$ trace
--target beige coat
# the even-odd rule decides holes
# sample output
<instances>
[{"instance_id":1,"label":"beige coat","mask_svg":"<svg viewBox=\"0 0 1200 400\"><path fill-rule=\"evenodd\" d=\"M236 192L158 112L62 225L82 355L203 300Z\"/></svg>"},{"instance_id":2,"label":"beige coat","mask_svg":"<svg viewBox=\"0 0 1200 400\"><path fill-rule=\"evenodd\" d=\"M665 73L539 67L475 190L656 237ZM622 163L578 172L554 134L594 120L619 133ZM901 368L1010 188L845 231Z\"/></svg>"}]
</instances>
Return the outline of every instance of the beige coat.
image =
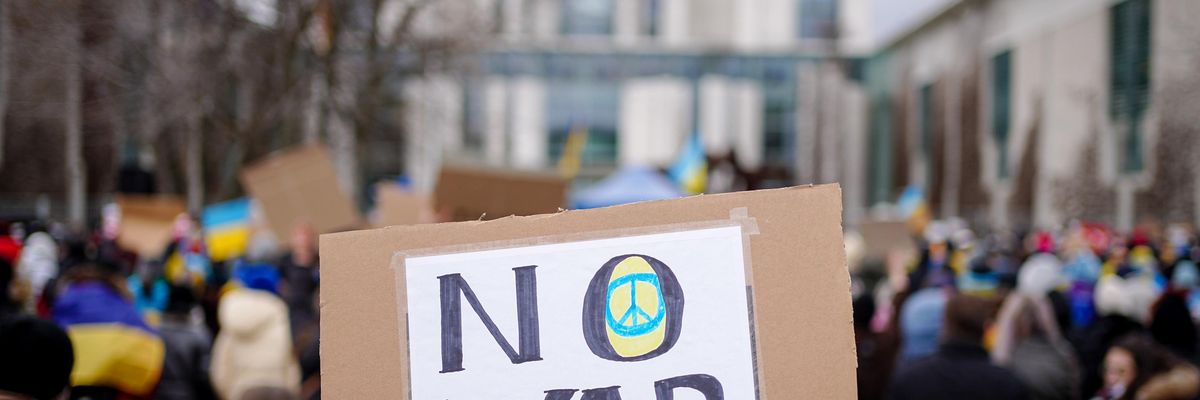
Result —
<instances>
[{"instance_id":1,"label":"beige coat","mask_svg":"<svg viewBox=\"0 0 1200 400\"><path fill-rule=\"evenodd\" d=\"M271 388L282 389L295 394L299 393L301 374L293 352L286 304L274 294L263 291L247 289L238 289L226 294L221 300L218 312L221 329L213 348L211 363L211 378L215 391L224 400L240 400L250 390L258 388Z\"/></svg>"}]
</instances>

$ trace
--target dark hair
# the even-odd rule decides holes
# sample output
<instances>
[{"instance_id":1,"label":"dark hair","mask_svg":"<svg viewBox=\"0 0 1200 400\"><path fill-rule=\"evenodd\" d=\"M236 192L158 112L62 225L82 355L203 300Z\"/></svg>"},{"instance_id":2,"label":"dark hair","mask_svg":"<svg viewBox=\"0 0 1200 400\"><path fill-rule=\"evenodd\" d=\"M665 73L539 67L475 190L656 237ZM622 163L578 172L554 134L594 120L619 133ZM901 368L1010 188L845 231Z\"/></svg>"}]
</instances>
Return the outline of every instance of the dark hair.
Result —
<instances>
[{"instance_id":1,"label":"dark hair","mask_svg":"<svg viewBox=\"0 0 1200 400\"><path fill-rule=\"evenodd\" d=\"M1162 344L1182 357L1191 357L1195 355L1197 348L1196 338L1197 330L1194 324L1183 293L1177 292L1167 292L1155 304L1152 311L1152 320L1149 327L1153 339Z\"/></svg>"},{"instance_id":2,"label":"dark hair","mask_svg":"<svg viewBox=\"0 0 1200 400\"><path fill-rule=\"evenodd\" d=\"M68 387L70 375L74 362L74 354L72 345L66 333L59 327L53 323L30 317L18 317L9 319L0 319L0 390L41 399L52 399Z\"/></svg>"},{"instance_id":3,"label":"dark hair","mask_svg":"<svg viewBox=\"0 0 1200 400\"><path fill-rule=\"evenodd\" d=\"M1126 395L1133 396L1148 381L1155 376L1166 372L1184 362L1145 334L1131 334L1123 337L1115 342L1111 348L1120 348L1130 353L1136 368L1136 374L1126 391Z\"/></svg>"},{"instance_id":4,"label":"dark hair","mask_svg":"<svg viewBox=\"0 0 1200 400\"><path fill-rule=\"evenodd\" d=\"M853 326L857 329L868 329L872 318L875 312L875 300L873 295L868 292L854 299L852 303Z\"/></svg>"},{"instance_id":5,"label":"dark hair","mask_svg":"<svg viewBox=\"0 0 1200 400\"><path fill-rule=\"evenodd\" d=\"M978 343L982 341L984 333L998 308L995 300L978 296L963 294L954 294L948 299L945 308L943 327L943 339L953 339L964 340Z\"/></svg>"},{"instance_id":6,"label":"dark hair","mask_svg":"<svg viewBox=\"0 0 1200 400\"><path fill-rule=\"evenodd\" d=\"M192 288L182 285L175 285L173 284L169 286L169 292L168 301L164 313L174 315L188 315L197 303L195 294Z\"/></svg>"}]
</instances>

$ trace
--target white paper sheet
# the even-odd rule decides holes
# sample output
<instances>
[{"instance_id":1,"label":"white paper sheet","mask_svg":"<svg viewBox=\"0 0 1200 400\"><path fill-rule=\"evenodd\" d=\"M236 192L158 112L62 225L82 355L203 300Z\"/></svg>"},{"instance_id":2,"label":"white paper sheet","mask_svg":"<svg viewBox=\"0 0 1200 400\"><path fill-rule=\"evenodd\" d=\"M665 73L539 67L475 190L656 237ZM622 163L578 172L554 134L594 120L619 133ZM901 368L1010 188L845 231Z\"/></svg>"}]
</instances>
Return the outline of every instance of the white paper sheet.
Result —
<instances>
[{"instance_id":1,"label":"white paper sheet","mask_svg":"<svg viewBox=\"0 0 1200 400\"><path fill-rule=\"evenodd\" d=\"M410 258L406 262L411 390L413 400L518 400L545 399L546 391L558 389L590 389L617 386L624 400L655 399L655 382L679 376L704 374L719 382L725 399L755 399L754 376L741 227L723 227L669 233ZM514 364L490 333L465 296L458 292L461 310L461 371L443 372L442 280L438 277L459 274L506 341L518 350L518 311L515 267L535 266L540 360ZM614 296L601 298L601 308L610 319L599 320L611 339L622 343L651 337L648 343L662 343L654 331L670 337L667 320L676 314L654 305L673 305L670 286L660 269L650 269L657 280L619 280L624 275L647 277L645 267L653 263L634 260L616 267L607 275L597 273L615 257L633 254L658 260L672 272L683 297L677 341L663 353L638 361L615 361L597 356L585 339L584 318L585 296L595 279L601 281L605 295L611 290ZM706 397L696 389L678 388L672 392L677 400L702 400ZM624 348L626 358L643 353L646 345L618 346L609 341L609 349ZM570 399L580 399L583 393L575 393ZM626 296L637 296L631 305Z\"/></svg>"}]
</instances>

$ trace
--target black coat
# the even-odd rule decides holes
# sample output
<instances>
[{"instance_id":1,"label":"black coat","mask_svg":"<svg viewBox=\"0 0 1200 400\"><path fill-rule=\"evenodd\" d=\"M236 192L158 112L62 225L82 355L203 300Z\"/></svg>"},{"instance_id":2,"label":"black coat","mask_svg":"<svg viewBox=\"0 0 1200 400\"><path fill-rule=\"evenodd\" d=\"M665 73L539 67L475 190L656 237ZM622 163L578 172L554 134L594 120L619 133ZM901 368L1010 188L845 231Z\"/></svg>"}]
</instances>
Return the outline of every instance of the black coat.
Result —
<instances>
[{"instance_id":1,"label":"black coat","mask_svg":"<svg viewBox=\"0 0 1200 400\"><path fill-rule=\"evenodd\" d=\"M990 400L1029 399L1028 393L1022 384L1012 372L991 364L988 354L979 344L957 341L951 341L941 345L936 353L926 358L913 362L894 376L890 389L889 398L895 400L918 399L922 400L955 399Z\"/></svg>"}]
</instances>

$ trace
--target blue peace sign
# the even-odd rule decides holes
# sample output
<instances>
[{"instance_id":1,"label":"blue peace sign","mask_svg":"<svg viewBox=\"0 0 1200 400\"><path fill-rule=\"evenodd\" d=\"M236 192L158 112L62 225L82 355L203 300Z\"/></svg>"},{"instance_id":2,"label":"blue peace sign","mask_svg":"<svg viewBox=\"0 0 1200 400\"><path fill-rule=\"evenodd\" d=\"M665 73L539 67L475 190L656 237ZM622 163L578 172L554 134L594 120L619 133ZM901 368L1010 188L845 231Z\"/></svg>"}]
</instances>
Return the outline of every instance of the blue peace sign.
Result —
<instances>
[{"instance_id":1,"label":"blue peace sign","mask_svg":"<svg viewBox=\"0 0 1200 400\"><path fill-rule=\"evenodd\" d=\"M664 319L666 314L665 306L658 276L654 273L636 273L623 276L609 283L607 290L606 315L606 323L613 332L622 337L629 337L642 335L652 331L660 325ZM658 306L654 315L650 315L638 305L636 287L639 282L647 283L654 288ZM614 315L611 307L613 292L624 285L629 285L630 305L618 320Z\"/></svg>"}]
</instances>

